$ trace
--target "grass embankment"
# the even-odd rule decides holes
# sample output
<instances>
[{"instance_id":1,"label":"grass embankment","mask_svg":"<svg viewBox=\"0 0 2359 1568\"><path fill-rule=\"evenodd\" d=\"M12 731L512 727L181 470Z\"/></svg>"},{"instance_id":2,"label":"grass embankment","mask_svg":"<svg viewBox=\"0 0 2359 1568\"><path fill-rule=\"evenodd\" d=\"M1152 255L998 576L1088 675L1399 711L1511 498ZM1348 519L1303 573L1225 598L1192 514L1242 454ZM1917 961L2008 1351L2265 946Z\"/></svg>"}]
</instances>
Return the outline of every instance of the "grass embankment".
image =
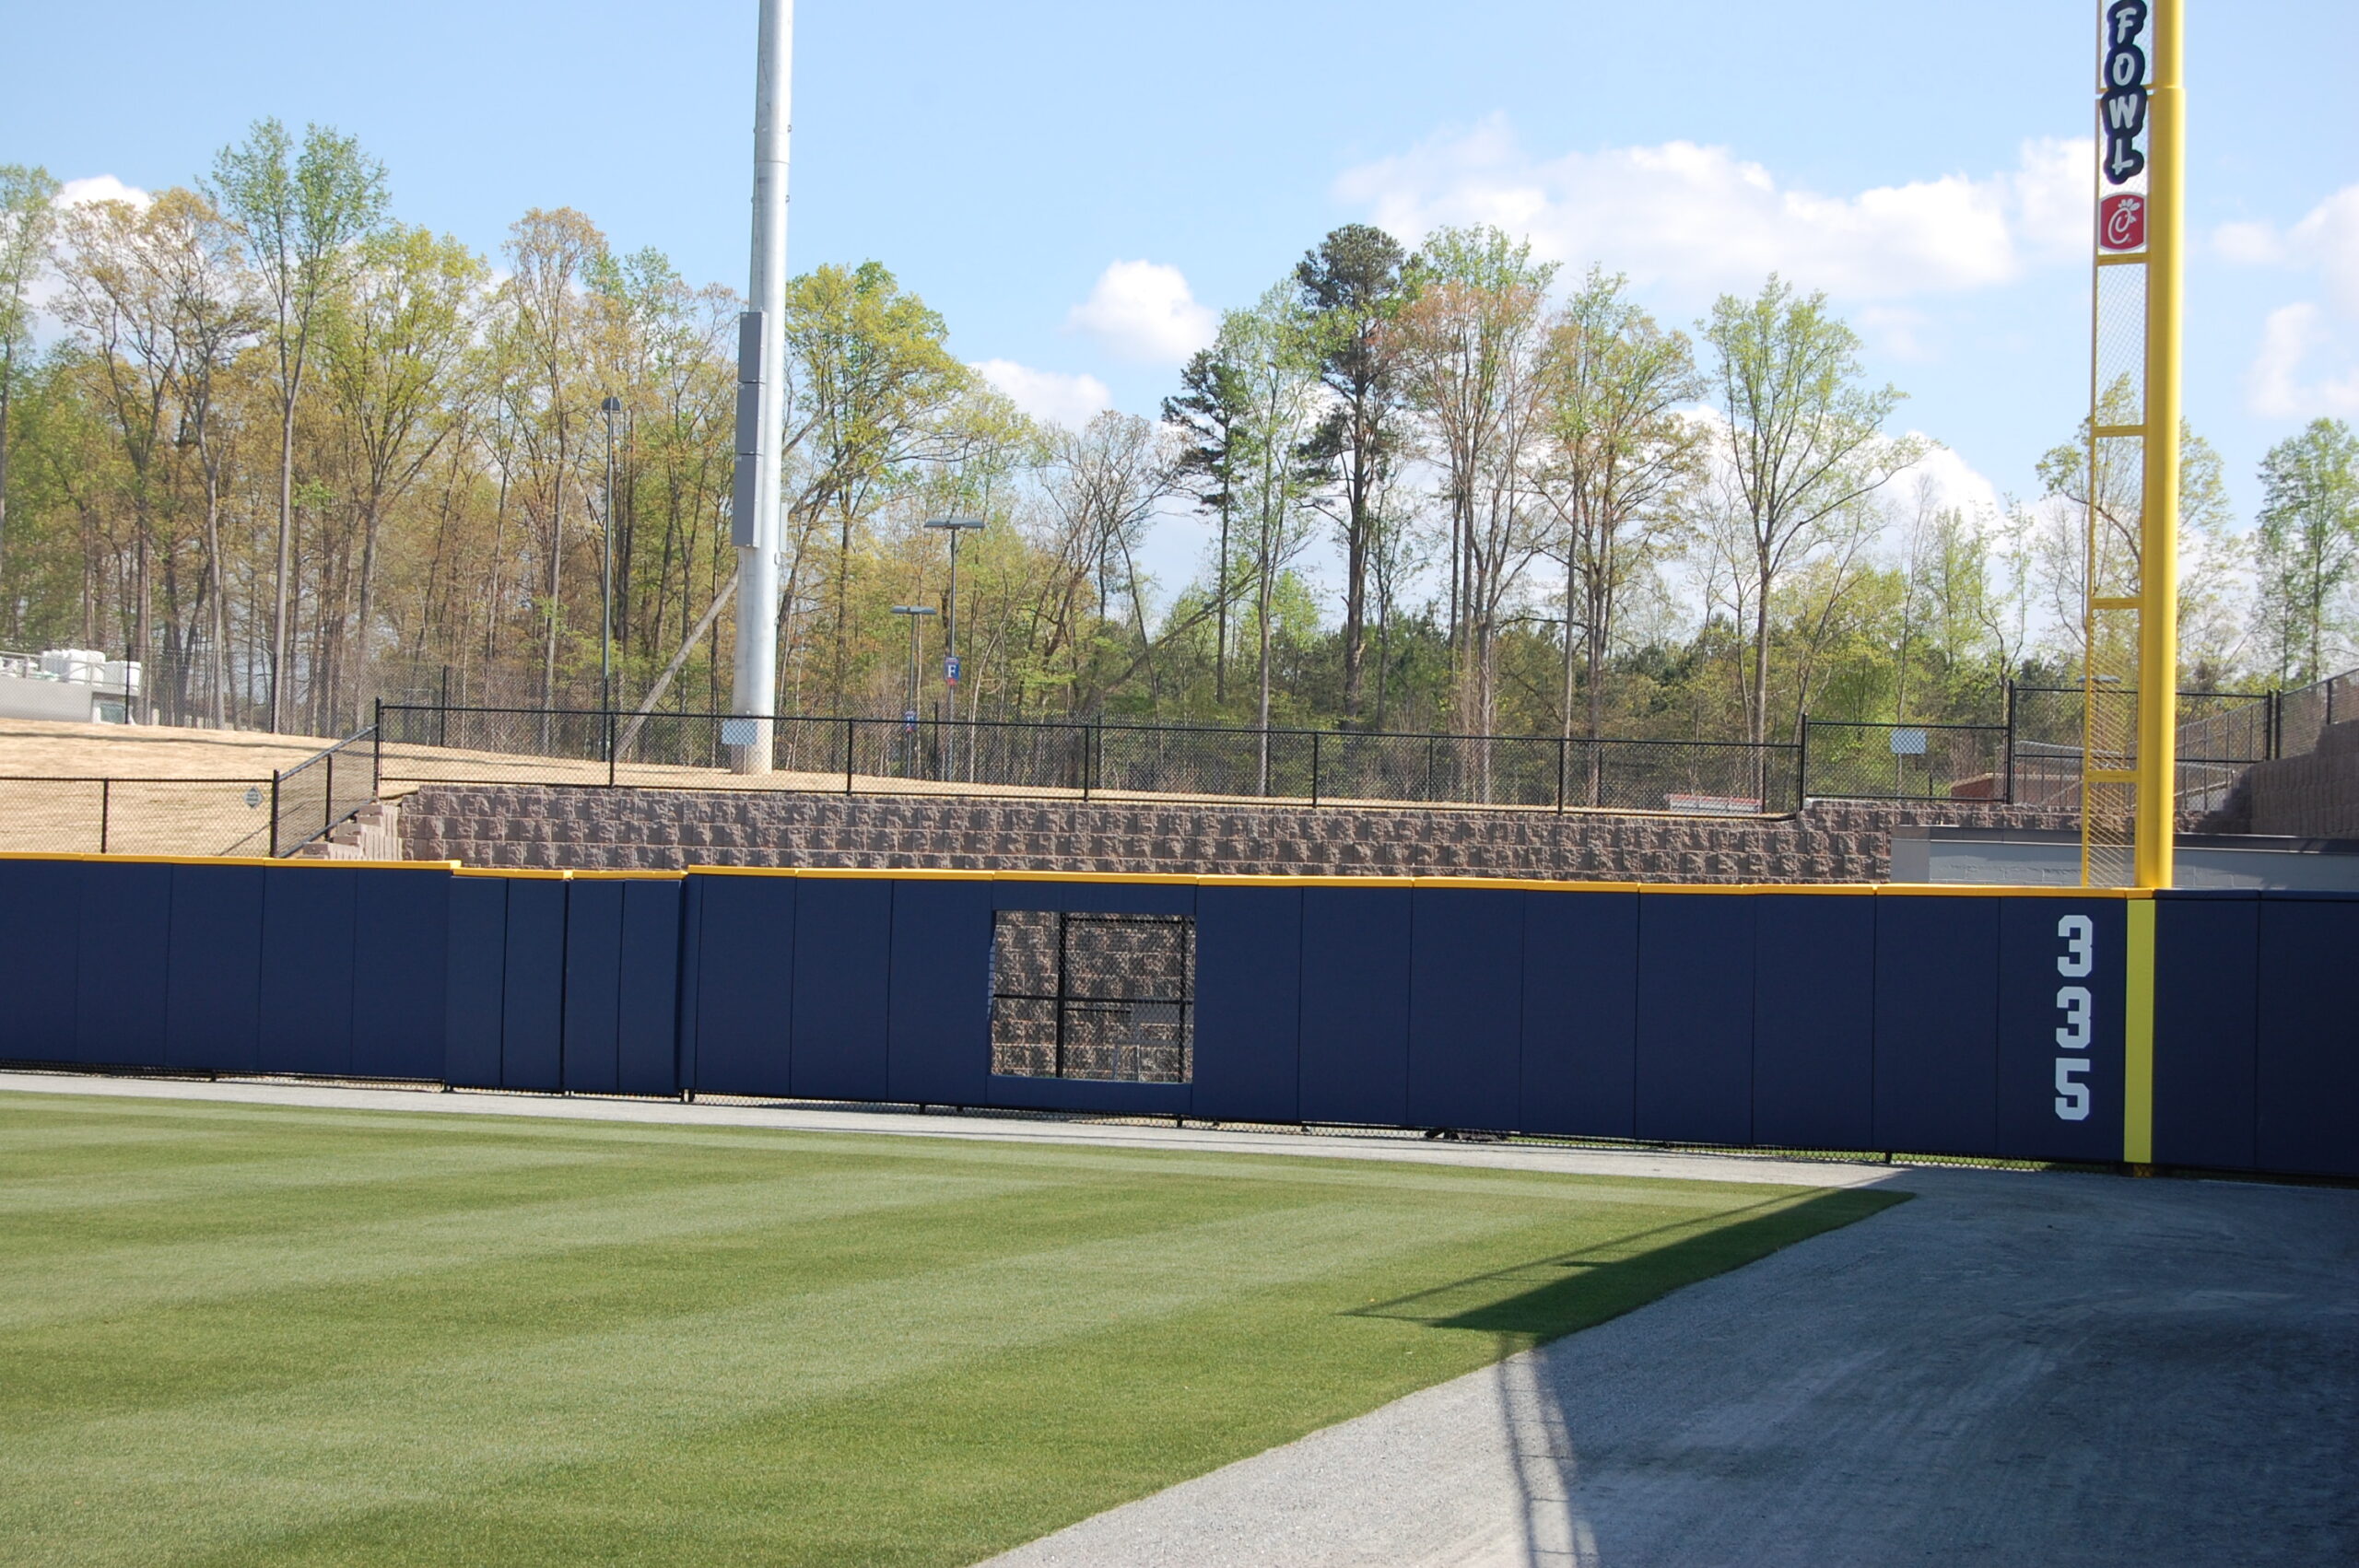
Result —
<instances>
[{"instance_id":1,"label":"grass embankment","mask_svg":"<svg viewBox=\"0 0 2359 1568\"><path fill-rule=\"evenodd\" d=\"M948 1564L967 1562L1618 1312L1885 1205L1887 1195L1353 1163L49 1096L0 1101L0 1558L11 1563Z\"/></svg>"}]
</instances>

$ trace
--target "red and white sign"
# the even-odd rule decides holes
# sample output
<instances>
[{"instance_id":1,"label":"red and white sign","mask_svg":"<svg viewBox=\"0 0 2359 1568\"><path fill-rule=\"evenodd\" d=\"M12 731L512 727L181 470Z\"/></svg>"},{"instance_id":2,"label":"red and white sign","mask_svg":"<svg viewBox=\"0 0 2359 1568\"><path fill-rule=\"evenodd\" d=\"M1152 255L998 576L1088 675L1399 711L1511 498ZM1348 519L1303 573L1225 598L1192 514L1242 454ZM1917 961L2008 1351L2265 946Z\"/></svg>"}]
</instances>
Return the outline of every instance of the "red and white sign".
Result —
<instances>
[{"instance_id":1,"label":"red and white sign","mask_svg":"<svg viewBox=\"0 0 2359 1568\"><path fill-rule=\"evenodd\" d=\"M2143 250L2146 243L2146 208L2144 196L2133 193L2118 193L2103 198L2099 207L2099 242L2102 249L2113 252Z\"/></svg>"}]
</instances>

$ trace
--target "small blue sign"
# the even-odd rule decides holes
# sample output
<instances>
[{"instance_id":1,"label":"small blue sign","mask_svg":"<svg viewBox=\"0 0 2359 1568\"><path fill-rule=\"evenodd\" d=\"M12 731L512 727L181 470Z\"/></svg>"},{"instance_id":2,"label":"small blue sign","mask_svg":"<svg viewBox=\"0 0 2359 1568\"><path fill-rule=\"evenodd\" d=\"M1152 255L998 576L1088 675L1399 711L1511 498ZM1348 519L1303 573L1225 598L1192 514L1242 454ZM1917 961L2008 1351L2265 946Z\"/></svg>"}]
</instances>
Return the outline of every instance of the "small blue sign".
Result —
<instances>
[{"instance_id":1,"label":"small blue sign","mask_svg":"<svg viewBox=\"0 0 2359 1568\"><path fill-rule=\"evenodd\" d=\"M944 667L945 683L956 685L960 677L961 667L959 658L955 655L945 656Z\"/></svg>"}]
</instances>

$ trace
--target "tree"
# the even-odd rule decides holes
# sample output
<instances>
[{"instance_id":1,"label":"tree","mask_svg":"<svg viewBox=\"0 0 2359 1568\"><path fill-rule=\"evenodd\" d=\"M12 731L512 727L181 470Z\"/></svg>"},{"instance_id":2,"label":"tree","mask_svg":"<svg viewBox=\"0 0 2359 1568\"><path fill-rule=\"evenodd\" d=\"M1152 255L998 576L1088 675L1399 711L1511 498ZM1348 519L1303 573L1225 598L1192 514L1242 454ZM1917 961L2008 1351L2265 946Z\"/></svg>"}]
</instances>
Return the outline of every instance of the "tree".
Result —
<instances>
[{"instance_id":1,"label":"tree","mask_svg":"<svg viewBox=\"0 0 2359 1568\"><path fill-rule=\"evenodd\" d=\"M2098 442L2093 462L2085 418L2073 441L2050 449L2036 465L2044 491L2055 502L2032 545L2033 565L2061 640L2057 651L2070 666L2083 665L2087 658L2085 608L2087 596L2134 594L2142 579L2142 452L2135 439L2107 438ZM2183 420L2180 432L2179 566L2178 614L2182 673L2200 665L2220 680L2241 653L2246 620L2235 580L2240 552L2222 462L2215 449ZM2100 395L2098 416L2104 424L2135 423L2138 394L2129 378L2119 378ZM2114 648L2109 658L2134 659L2134 649Z\"/></svg>"},{"instance_id":2,"label":"tree","mask_svg":"<svg viewBox=\"0 0 2359 1568\"><path fill-rule=\"evenodd\" d=\"M1918 459L1916 443L1886 439L1881 427L1903 396L1894 388L1869 389L1860 382L1858 334L1828 310L1823 292L1803 297L1773 274L1755 299L1721 295L1700 332L1716 355L1712 380L1720 413L1731 521L1746 555L1753 667L1743 688L1747 739L1756 744L1767 740L1771 603L1783 575L1810 559L1840 526L1854 505Z\"/></svg>"},{"instance_id":3,"label":"tree","mask_svg":"<svg viewBox=\"0 0 2359 1568\"><path fill-rule=\"evenodd\" d=\"M1705 427L1678 410L1703 392L1687 337L1663 329L1627 298L1625 278L1592 268L1553 327L1547 357L1547 451L1536 492L1554 515L1567 571L1562 733L1572 735L1576 646L1587 696L1586 734L1596 739L1602 731L1605 666L1623 592L1645 562L1678 494L1696 477L1705 442Z\"/></svg>"},{"instance_id":4,"label":"tree","mask_svg":"<svg viewBox=\"0 0 2359 1568\"><path fill-rule=\"evenodd\" d=\"M524 509L538 521L544 551L543 656L539 704L546 711L554 702L563 602L563 570L569 485L581 456L576 442L579 422L589 419L592 392L583 385L589 367L591 320L579 285L607 251L604 237L583 214L566 209L530 211L513 226L506 249L511 270L503 290L494 340L501 357L501 386L522 457Z\"/></svg>"},{"instance_id":5,"label":"tree","mask_svg":"<svg viewBox=\"0 0 2359 1568\"><path fill-rule=\"evenodd\" d=\"M228 723L230 673L229 598L221 525L224 435L215 413L218 382L263 326L263 313L232 231L209 202L187 193L172 192L158 199L149 216L163 241L159 257L169 298L175 393L182 412L178 444L196 451L204 487L204 576L197 597L205 617L207 662L206 704L216 727ZM176 672L178 705L188 706L186 661Z\"/></svg>"},{"instance_id":6,"label":"tree","mask_svg":"<svg viewBox=\"0 0 2359 1568\"><path fill-rule=\"evenodd\" d=\"M1380 228L1354 223L1334 229L1297 265L1295 275L1303 305L1315 315L1321 377L1335 403L1314 439L1314 451L1334 464L1340 492L1345 578L1342 635L1344 713L1347 720L1359 716L1370 551L1379 521L1371 501L1402 454L1405 406L1395 371L1398 340L1386 330L1404 298L1402 246Z\"/></svg>"},{"instance_id":7,"label":"tree","mask_svg":"<svg viewBox=\"0 0 2359 1568\"><path fill-rule=\"evenodd\" d=\"M48 264L54 228L58 183L44 168L0 163L0 571L5 571L11 401L18 376L18 353L29 344L30 313L27 297L32 284Z\"/></svg>"},{"instance_id":8,"label":"tree","mask_svg":"<svg viewBox=\"0 0 2359 1568\"><path fill-rule=\"evenodd\" d=\"M948 415L973 376L946 348L946 324L919 296L903 289L889 270L872 260L851 269L829 265L789 282L784 340L793 377L787 445L792 476L787 509L789 564L782 601L791 612L811 564L809 545L816 525L831 516L837 525L833 564L835 615L831 698L839 709L848 699L851 673L851 566L856 528L916 463L949 458L964 441Z\"/></svg>"},{"instance_id":9,"label":"tree","mask_svg":"<svg viewBox=\"0 0 2359 1568\"><path fill-rule=\"evenodd\" d=\"M387 507L411 486L455 427L450 407L477 325L477 296L488 275L486 263L456 240L396 224L365 239L348 285L323 319L323 380L332 405L360 455L359 509L362 543L357 612L349 660L340 660L328 700L333 713L346 712L346 690L356 699L370 666L376 619L381 534Z\"/></svg>"},{"instance_id":10,"label":"tree","mask_svg":"<svg viewBox=\"0 0 2359 1568\"><path fill-rule=\"evenodd\" d=\"M1496 722L1495 643L1507 599L1535 546L1527 476L1541 403L1545 293L1556 268L1532 260L1529 244L1485 227L1436 229L1406 269L1413 298L1398 313L1392 327L1402 384L1428 428L1431 446L1442 468L1449 539L1449 633L1458 686L1458 723L1475 733L1491 734Z\"/></svg>"},{"instance_id":11,"label":"tree","mask_svg":"<svg viewBox=\"0 0 2359 1568\"><path fill-rule=\"evenodd\" d=\"M1256 622L1256 723L1261 732L1257 772L1262 790L1268 789L1274 603L1280 576L1307 542L1302 510L1320 474L1313 444L1319 419L1319 343L1316 328L1294 290L1283 283L1267 290L1252 310L1230 311L1223 319L1215 351L1237 370L1242 415L1233 433L1237 447L1233 472L1239 510L1248 530Z\"/></svg>"},{"instance_id":12,"label":"tree","mask_svg":"<svg viewBox=\"0 0 2359 1568\"><path fill-rule=\"evenodd\" d=\"M1158 503L1170 492L1173 482L1171 457L1158 425L1109 409L1098 414L1079 432L1059 429L1051 438L1048 498L1083 569L1095 578L1097 612L1104 618L1114 601L1117 570L1131 611L1136 644L1135 661L1147 669L1151 695L1159 696L1144 587L1137 565L1137 552Z\"/></svg>"},{"instance_id":13,"label":"tree","mask_svg":"<svg viewBox=\"0 0 2359 1568\"><path fill-rule=\"evenodd\" d=\"M2353 628L2348 590L2359 574L2359 439L2342 420L2321 418L2270 448L2259 467L2263 500L2257 520L2255 545L2261 625L2279 684L2307 683L2330 674L2330 656L2339 660Z\"/></svg>"},{"instance_id":14,"label":"tree","mask_svg":"<svg viewBox=\"0 0 2359 1568\"><path fill-rule=\"evenodd\" d=\"M381 220L386 203L384 167L363 153L357 141L317 124L308 125L299 153L277 119L256 121L244 144L222 149L216 159L212 194L241 232L272 307L281 430L268 728L276 732L286 718L285 690L288 670L288 596L294 521L294 481L297 410L304 387L314 325L322 302L333 294L351 263L352 247Z\"/></svg>"},{"instance_id":15,"label":"tree","mask_svg":"<svg viewBox=\"0 0 2359 1568\"><path fill-rule=\"evenodd\" d=\"M144 210L122 200L95 203L72 209L67 225L72 252L59 314L87 351L100 403L126 466L131 518L128 645L143 657L148 649L152 603L151 565L158 511L165 487L181 352L173 254L181 229L197 221L202 197L178 190L166 192Z\"/></svg>"},{"instance_id":16,"label":"tree","mask_svg":"<svg viewBox=\"0 0 2359 1568\"><path fill-rule=\"evenodd\" d=\"M1215 704L1226 703L1231 583L1229 565L1239 427L1247 417L1244 388L1237 368L1221 357L1216 346L1196 351L1182 372L1182 393L1162 400L1162 418L1176 432L1180 444L1174 462L1175 483L1194 497L1199 508L1217 518L1217 537L1213 599L1216 629L1214 665Z\"/></svg>"}]
</instances>

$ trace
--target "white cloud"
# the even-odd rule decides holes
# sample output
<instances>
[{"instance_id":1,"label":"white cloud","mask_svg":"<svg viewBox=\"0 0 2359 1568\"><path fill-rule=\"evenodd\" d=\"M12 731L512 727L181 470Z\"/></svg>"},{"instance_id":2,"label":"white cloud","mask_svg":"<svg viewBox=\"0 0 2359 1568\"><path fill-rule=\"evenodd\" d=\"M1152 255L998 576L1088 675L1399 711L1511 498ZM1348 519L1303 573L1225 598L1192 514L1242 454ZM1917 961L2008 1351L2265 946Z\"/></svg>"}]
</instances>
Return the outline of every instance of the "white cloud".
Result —
<instances>
[{"instance_id":1,"label":"white cloud","mask_svg":"<svg viewBox=\"0 0 2359 1568\"><path fill-rule=\"evenodd\" d=\"M2314 300L2295 300L2271 312L2264 322L2260 344L2246 379L2250 411L2264 417L2291 419L2359 415L2359 347L2353 341L2359 321L2359 183L2336 191L2287 229L2259 221L2224 225L2212 233L2213 251L2230 262L2247 265L2290 267L2312 274L2333 309L2331 314ZM2330 369L2305 381L2306 366L2315 359L2342 366L2342 374Z\"/></svg>"},{"instance_id":2,"label":"white cloud","mask_svg":"<svg viewBox=\"0 0 2359 1568\"><path fill-rule=\"evenodd\" d=\"M2277 264L2285 259L2283 239L2273 226L2260 222L2235 222L2222 225L2212 232L2212 245L2223 258L2236 263L2247 265Z\"/></svg>"},{"instance_id":3,"label":"white cloud","mask_svg":"<svg viewBox=\"0 0 2359 1568\"><path fill-rule=\"evenodd\" d=\"M1874 305L1862 308L1857 314L1858 324L1870 345L1884 356L1904 362L1926 362L1934 357L1919 334L1932 322L1925 313L1904 307Z\"/></svg>"},{"instance_id":4,"label":"white cloud","mask_svg":"<svg viewBox=\"0 0 2359 1568\"><path fill-rule=\"evenodd\" d=\"M123 201L143 210L152 203L153 197L147 191L126 184L111 173L64 181L54 203L60 206L74 206L110 201Z\"/></svg>"},{"instance_id":5,"label":"white cloud","mask_svg":"<svg viewBox=\"0 0 2359 1568\"><path fill-rule=\"evenodd\" d=\"M1932 443L1917 463L1890 482L1894 492L1907 494L1912 507L1921 485L1926 499L1934 509L1956 509L1970 518L1989 521L2003 513L1999 488L1953 448ZM1921 432L1909 432L1916 440L1930 441Z\"/></svg>"},{"instance_id":6,"label":"white cloud","mask_svg":"<svg viewBox=\"0 0 2359 1568\"><path fill-rule=\"evenodd\" d=\"M1034 417L1077 428L1114 404L1112 394L1106 384L1094 376L1037 369L1005 359L989 359L970 367L1025 412Z\"/></svg>"},{"instance_id":7,"label":"white cloud","mask_svg":"<svg viewBox=\"0 0 2359 1568\"><path fill-rule=\"evenodd\" d=\"M2031 266L2086 255L2092 144L2086 139L2026 141L2014 169L1978 178L1957 174L1845 195L1782 186L1764 165L1741 159L1731 149L1681 141L1541 158L1523 149L1503 116L1496 115L1469 132L1441 135L1405 154L1353 168L1337 180L1334 193L1410 242L1437 225L1485 222L1530 237L1538 253L1579 267L1595 260L1644 284L1666 284L1695 294L1755 287L1768 271L1856 299L1895 298L1978 288L2013 281Z\"/></svg>"},{"instance_id":8,"label":"white cloud","mask_svg":"<svg viewBox=\"0 0 2359 1568\"><path fill-rule=\"evenodd\" d=\"M2328 326L2318 305L2299 301L2271 311L2263 325L2262 343L2247 377L2248 402L2252 412L2264 417L2290 419L2359 415L2359 368L2341 377L2306 383L2302 379L2304 365L2316 350L2333 347L2338 336Z\"/></svg>"},{"instance_id":9,"label":"white cloud","mask_svg":"<svg viewBox=\"0 0 2359 1568\"><path fill-rule=\"evenodd\" d=\"M1094 336L1105 349L1121 358L1148 364L1177 365L1213 341L1217 324L1214 311L1195 300L1186 278L1176 267L1146 261L1117 261L1109 264L1097 279L1088 298L1071 309L1065 325Z\"/></svg>"}]
</instances>

